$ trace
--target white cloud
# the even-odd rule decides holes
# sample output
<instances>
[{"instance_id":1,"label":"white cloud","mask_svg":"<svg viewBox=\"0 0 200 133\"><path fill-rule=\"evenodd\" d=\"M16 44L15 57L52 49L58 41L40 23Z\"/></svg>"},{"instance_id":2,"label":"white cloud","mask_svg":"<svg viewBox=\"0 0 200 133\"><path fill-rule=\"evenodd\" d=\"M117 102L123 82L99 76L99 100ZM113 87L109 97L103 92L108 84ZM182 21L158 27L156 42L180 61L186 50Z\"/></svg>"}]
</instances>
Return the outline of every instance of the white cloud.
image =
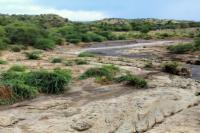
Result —
<instances>
[{"instance_id":1,"label":"white cloud","mask_svg":"<svg viewBox=\"0 0 200 133\"><path fill-rule=\"evenodd\" d=\"M105 13L97 11L81 11L83 10L78 11L66 10L64 9L62 10L49 7L43 7L35 4L31 1L23 0L0 0L1 7L0 8L0 13L9 14L30 14L28 15L37 14L56 14L69 19L71 20L78 21L86 21L97 20L105 18L109 17L105 14Z\"/></svg>"}]
</instances>

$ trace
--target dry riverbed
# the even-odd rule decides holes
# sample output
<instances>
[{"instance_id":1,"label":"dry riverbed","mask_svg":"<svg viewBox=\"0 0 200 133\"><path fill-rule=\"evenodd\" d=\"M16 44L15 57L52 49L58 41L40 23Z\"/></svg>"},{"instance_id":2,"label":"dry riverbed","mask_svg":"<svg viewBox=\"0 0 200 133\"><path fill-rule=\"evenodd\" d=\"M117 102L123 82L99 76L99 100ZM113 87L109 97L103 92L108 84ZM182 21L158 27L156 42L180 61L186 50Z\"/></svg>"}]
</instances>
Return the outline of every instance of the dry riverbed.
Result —
<instances>
[{"instance_id":1,"label":"dry riverbed","mask_svg":"<svg viewBox=\"0 0 200 133\"><path fill-rule=\"evenodd\" d=\"M0 66L2 71L7 69L14 64L22 64L33 69L52 69L58 67L71 69L73 74L73 82L66 88L66 92L63 95L51 96L42 95L35 99L8 106L4 106L0 107L0 133L75 133L79 132L90 133L138 133L142 132L155 133L198 133L200 129L200 81L188 78L166 74L161 72L156 69L148 69L144 68L146 62L150 60L157 66L164 60L170 60L164 57L168 54L163 45L170 45L178 41L171 41L147 42L141 42L140 46L137 42L126 42L122 48L120 43L103 44L97 48L93 45L88 48L79 48L72 46L61 46L53 51L43 52L41 59L37 61L27 60L23 53L3 52L1 58L8 61L8 64ZM131 73L145 77L148 82L148 89L138 89L120 84L114 84L102 85L95 82L94 79L80 81L75 78L89 68L105 64L113 64L119 66L121 69L130 71ZM77 54L81 51L89 51L101 54L101 56L95 57L87 57L89 64L85 65L66 66L62 63L54 64L49 61L52 57L61 57L66 60L77 59Z\"/></svg>"}]
</instances>

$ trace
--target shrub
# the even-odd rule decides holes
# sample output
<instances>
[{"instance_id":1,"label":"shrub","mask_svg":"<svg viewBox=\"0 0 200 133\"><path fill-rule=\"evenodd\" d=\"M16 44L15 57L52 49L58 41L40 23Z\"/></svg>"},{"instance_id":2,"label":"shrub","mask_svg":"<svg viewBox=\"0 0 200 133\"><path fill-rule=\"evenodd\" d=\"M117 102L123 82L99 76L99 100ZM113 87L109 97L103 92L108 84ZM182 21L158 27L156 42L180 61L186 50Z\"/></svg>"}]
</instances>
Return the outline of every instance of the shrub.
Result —
<instances>
[{"instance_id":1,"label":"shrub","mask_svg":"<svg viewBox=\"0 0 200 133\"><path fill-rule=\"evenodd\" d=\"M189 43L185 43L187 44L181 44L173 45L168 47L168 50L171 50L169 51L175 54L183 54L190 51L194 50L194 48L195 48L193 44Z\"/></svg>"},{"instance_id":2,"label":"shrub","mask_svg":"<svg viewBox=\"0 0 200 133\"><path fill-rule=\"evenodd\" d=\"M76 63L74 64L79 65L84 65L89 63L85 60L77 59L73 61Z\"/></svg>"},{"instance_id":3,"label":"shrub","mask_svg":"<svg viewBox=\"0 0 200 133\"><path fill-rule=\"evenodd\" d=\"M55 44L53 40L45 38L41 38L39 39L38 39L34 45L34 47L39 49L46 50L53 49L55 46Z\"/></svg>"},{"instance_id":4,"label":"shrub","mask_svg":"<svg viewBox=\"0 0 200 133\"><path fill-rule=\"evenodd\" d=\"M5 50L8 46L1 38L0 41L0 50Z\"/></svg>"},{"instance_id":5,"label":"shrub","mask_svg":"<svg viewBox=\"0 0 200 133\"><path fill-rule=\"evenodd\" d=\"M27 85L22 82L18 80L12 80L12 81L5 83L4 84L4 85L12 90L12 94L13 94L12 98L14 99L11 99L17 101L19 100L30 99L36 97L38 93L38 91L36 87L34 87Z\"/></svg>"},{"instance_id":6,"label":"shrub","mask_svg":"<svg viewBox=\"0 0 200 133\"><path fill-rule=\"evenodd\" d=\"M174 62L166 62L168 63L164 63L162 66L163 73L164 72L165 72L176 75L182 76L186 76L190 77L191 75L191 73L189 69L185 67L180 66L178 63Z\"/></svg>"},{"instance_id":7,"label":"shrub","mask_svg":"<svg viewBox=\"0 0 200 133\"><path fill-rule=\"evenodd\" d=\"M88 33L88 37L89 35L91 39L91 41L97 42L101 42L105 40L106 39L102 36L94 33Z\"/></svg>"},{"instance_id":8,"label":"shrub","mask_svg":"<svg viewBox=\"0 0 200 133\"><path fill-rule=\"evenodd\" d=\"M162 70L165 72L172 74L178 74L178 68L179 64L176 62L166 62L168 63L164 63L162 67Z\"/></svg>"},{"instance_id":9,"label":"shrub","mask_svg":"<svg viewBox=\"0 0 200 133\"><path fill-rule=\"evenodd\" d=\"M32 51L34 52L31 52L27 53L29 52L25 53L27 58L31 60L36 60L40 59L40 53L42 52L36 51Z\"/></svg>"},{"instance_id":10,"label":"shrub","mask_svg":"<svg viewBox=\"0 0 200 133\"><path fill-rule=\"evenodd\" d=\"M11 70L13 71L8 71L2 74L1 76L1 80L0 84L6 88L7 88L10 93L10 97L6 100L9 100L13 102L25 99L34 98L38 93L38 89L36 87L25 84L25 78L27 75L27 73L16 71L18 72Z\"/></svg>"},{"instance_id":11,"label":"shrub","mask_svg":"<svg viewBox=\"0 0 200 133\"><path fill-rule=\"evenodd\" d=\"M30 72L26 79L27 84L35 86L42 89L40 90L45 93L56 94L60 93L64 91L64 86L69 84L68 83L70 82L71 78L71 73L67 70L63 70L57 69L52 72L44 71L38 71Z\"/></svg>"},{"instance_id":12,"label":"shrub","mask_svg":"<svg viewBox=\"0 0 200 133\"><path fill-rule=\"evenodd\" d=\"M200 48L200 37L196 38L195 38L194 42L195 46L195 50L199 50Z\"/></svg>"},{"instance_id":13,"label":"shrub","mask_svg":"<svg viewBox=\"0 0 200 133\"><path fill-rule=\"evenodd\" d=\"M26 67L21 65L13 65L9 70L9 71L22 72L26 71Z\"/></svg>"},{"instance_id":14,"label":"shrub","mask_svg":"<svg viewBox=\"0 0 200 133\"><path fill-rule=\"evenodd\" d=\"M83 52L79 54L78 57L95 57L96 55L92 53L88 52Z\"/></svg>"},{"instance_id":15,"label":"shrub","mask_svg":"<svg viewBox=\"0 0 200 133\"><path fill-rule=\"evenodd\" d=\"M144 67L147 68L153 68L153 63L151 62L147 62Z\"/></svg>"},{"instance_id":16,"label":"shrub","mask_svg":"<svg viewBox=\"0 0 200 133\"><path fill-rule=\"evenodd\" d=\"M51 62L52 63L62 63L63 59L58 57L57 58L53 58Z\"/></svg>"},{"instance_id":17,"label":"shrub","mask_svg":"<svg viewBox=\"0 0 200 133\"><path fill-rule=\"evenodd\" d=\"M68 39L68 42L75 44L77 44L81 42L81 39Z\"/></svg>"},{"instance_id":18,"label":"shrub","mask_svg":"<svg viewBox=\"0 0 200 133\"><path fill-rule=\"evenodd\" d=\"M198 60L195 60L194 64L196 65L200 65L200 59L196 59Z\"/></svg>"},{"instance_id":19,"label":"shrub","mask_svg":"<svg viewBox=\"0 0 200 133\"><path fill-rule=\"evenodd\" d=\"M23 44L27 44L31 45L35 44L35 43L37 39L38 38L42 37L42 34L43 30L35 25L30 23L20 22L14 22L14 23L7 26L6 26L5 30L6 28L7 35L9 39L12 44L18 43Z\"/></svg>"},{"instance_id":20,"label":"shrub","mask_svg":"<svg viewBox=\"0 0 200 133\"><path fill-rule=\"evenodd\" d=\"M64 61L63 63L67 66L73 66L74 64L74 62L72 61Z\"/></svg>"},{"instance_id":21,"label":"shrub","mask_svg":"<svg viewBox=\"0 0 200 133\"><path fill-rule=\"evenodd\" d=\"M99 68L91 68L89 69L80 76L80 79L85 79L93 77L97 78L102 77L104 77L110 80L112 80L115 75L116 75L119 70L119 68L113 65L106 65L104 66L103 66Z\"/></svg>"},{"instance_id":22,"label":"shrub","mask_svg":"<svg viewBox=\"0 0 200 133\"><path fill-rule=\"evenodd\" d=\"M10 49L14 52L20 52L21 50L22 49L18 46L14 46Z\"/></svg>"},{"instance_id":23,"label":"shrub","mask_svg":"<svg viewBox=\"0 0 200 133\"><path fill-rule=\"evenodd\" d=\"M118 38L118 40L126 40L128 38L124 35L119 35Z\"/></svg>"},{"instance_id":24,"label":"shrub","mask_svg":"<svg viewBox=\"0 0 200 133\"><path fill-rule=\"evenodd\" d=\"M147 81L142 78L135 76L136 75L126 74L128 75L121 76L117 78L116 79L117 82L126 82L127 85L134 86L139 88L143 88L147 87Z\"/></svg>"},{"instance_id":25,"label":"shrub","mask_svg":"<svg viewBox=\"0 0 200 133\"><path fill-rule=\"evenodd\" d=\"M6 64L7 64L7 62L3 60L0 60L0 64L3 64L1 65Z\"/></svg>"},{"instance_id":26,"label":"shrub","mask_svg":"<svg viewBox=\"0 0 200 133\"><path fill-rule=\"evenodd\" d=\"M56 70L50 72L48 71L31 71L33 72L28 71L24 71L8 70L8 71L1 74L0 87L0 104L6 104L15 102L21 100L28 99L36 97L39 92L40 91L46 93L58 94L64 90L64 86L68 84L71 79L71 75L69 71L65 70L55 69Z\"/></svg>"}]
</instances>

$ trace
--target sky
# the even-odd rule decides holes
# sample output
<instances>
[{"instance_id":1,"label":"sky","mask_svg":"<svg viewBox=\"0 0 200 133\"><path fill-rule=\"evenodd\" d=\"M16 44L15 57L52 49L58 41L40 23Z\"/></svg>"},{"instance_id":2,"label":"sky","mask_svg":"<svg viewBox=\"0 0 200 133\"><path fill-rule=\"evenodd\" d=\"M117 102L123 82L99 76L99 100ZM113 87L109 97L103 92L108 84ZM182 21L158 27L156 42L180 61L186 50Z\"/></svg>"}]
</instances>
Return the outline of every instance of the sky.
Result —
<instances>
[{"instance_id":1,"label":"sky","mask_svg":"<svg viewBox=\"0 0 200 133\"><path fill-rule=\"evenodd\" d=\"M170 19L189 20L193 20L200 21L200 0L0 0L0 13L7 14L32 14L30 15L39 14L56 14L74 21L87 21L98 20L106 18L125 18L129 19L140 18L149 18Z\"/></svg>"}]
</instances>

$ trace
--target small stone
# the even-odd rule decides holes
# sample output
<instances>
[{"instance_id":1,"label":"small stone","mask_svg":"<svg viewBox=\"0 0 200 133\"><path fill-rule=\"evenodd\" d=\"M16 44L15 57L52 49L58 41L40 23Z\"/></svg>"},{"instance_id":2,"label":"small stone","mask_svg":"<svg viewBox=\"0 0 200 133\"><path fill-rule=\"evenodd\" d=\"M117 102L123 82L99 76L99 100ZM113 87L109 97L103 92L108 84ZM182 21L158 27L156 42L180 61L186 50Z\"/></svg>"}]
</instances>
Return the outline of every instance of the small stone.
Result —
<instances>
[{"instance_id":1,"label":"small stone","mask_svg":"<svg viewBox=\"0 0 200 133\"><path fill-rule=\"evenodd\" d=\"M93 126L92 125L86 122L78 122L76 123L71 125L71 129L72 128L78 131L84 131L89 129Z\"/></svg>"}]
</instances>

